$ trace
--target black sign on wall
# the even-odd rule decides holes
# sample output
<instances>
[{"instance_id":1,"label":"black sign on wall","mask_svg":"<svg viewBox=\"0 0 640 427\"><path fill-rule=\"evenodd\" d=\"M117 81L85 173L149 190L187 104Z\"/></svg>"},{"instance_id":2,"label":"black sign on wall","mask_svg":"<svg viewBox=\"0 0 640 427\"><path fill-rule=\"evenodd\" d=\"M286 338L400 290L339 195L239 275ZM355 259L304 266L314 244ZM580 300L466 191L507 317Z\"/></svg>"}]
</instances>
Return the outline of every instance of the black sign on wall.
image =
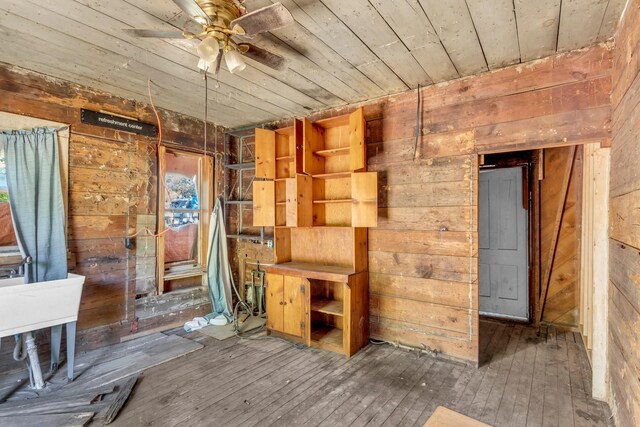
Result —
<instances>
[{"instance_id":1,"label":"black sign on wall","mask_svg":"<svg viewBox=\"0 0 640 427\"><path fill-rule=\"evenodd\" d=\"M93 125L114 129L126 132L138 134L146 136L156 136L158 132L157 127L154 125L112 115L85 109L81 109L81 122Z\"/></svg>"}]
</instances>

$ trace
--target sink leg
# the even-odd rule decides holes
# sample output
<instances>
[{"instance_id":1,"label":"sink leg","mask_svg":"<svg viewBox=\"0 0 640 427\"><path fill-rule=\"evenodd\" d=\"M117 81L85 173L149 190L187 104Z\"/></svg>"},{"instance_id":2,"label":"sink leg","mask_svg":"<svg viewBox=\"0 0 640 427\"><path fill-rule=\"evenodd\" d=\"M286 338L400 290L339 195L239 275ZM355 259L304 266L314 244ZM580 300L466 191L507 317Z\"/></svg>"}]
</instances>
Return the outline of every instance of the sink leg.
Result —
<instances>
[{"instance_id":1,"label":"sink leg","mask_svg":"<svg viewBox=\"0 0 640 427\"><path fill-rule=\"evenodd\" d=\"M30 370L32 374L33 378L34 387L36 390L40 390L44 388L44 381L40 364L37 352L37 347L32 332L28 332L24 334L25 341L29 360Z\"/></svg>"},{"instance_id":2,"label":"sink leg","mask_svg":"<svg viewBox=\"0 0 640 427\"><path fill-rule=\"evenodd\" d=\"M61 345L62 331L62 324L51 327L51 366L50 368L51 372L55 372L57 370L59 363L60 349Z\"/></svg>"},{"instance_id":3,"label":"sink leg","mask_svg":"<svg viewBox=\"0 0 640 427\"><path fill-rule=\"evenodd\" d=\"M67 340L66 344L67 350L67 373L68 381L73 381L74 377L75 348L76 330L76 322L74 321L66 324L66 336Z\"/></svg>"}]
</instances>

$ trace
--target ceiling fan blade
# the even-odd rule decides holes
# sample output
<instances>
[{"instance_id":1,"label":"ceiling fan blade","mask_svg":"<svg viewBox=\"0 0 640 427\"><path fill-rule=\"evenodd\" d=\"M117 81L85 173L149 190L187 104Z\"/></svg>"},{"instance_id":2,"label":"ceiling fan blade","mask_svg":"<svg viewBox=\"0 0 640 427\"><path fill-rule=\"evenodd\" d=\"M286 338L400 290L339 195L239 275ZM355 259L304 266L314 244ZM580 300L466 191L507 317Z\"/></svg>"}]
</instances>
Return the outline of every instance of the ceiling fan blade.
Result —
<instances>
[{"instance_id":1,"label":"ceiling fan blade","mask_svg":"<svg viewBox=\"0 0 640 427\"><path fill-rule=\"evenodd\" d=\"M138 29L123 29L124 32L132 36L139 37L162 38L176 38L180 39L183 38L183 33L179 31L162 31L158 30Z\"/></svg>"},{"instance_id":2,"label":"ceiling fan blade","mask_svg":"<svg viewBox=\"0 0 640 427\"><path fill-rule=\"evenodd\" d=\"M235 25L239 25L245 32L247 36L250 36L264 32L274 30L292 24L294 20L290 12L280 3L274 3L273 5L261 8L248 13L237 19L231 22L230 26L232 29Z\"/></svg>"},{"instance_id":3,"label":"ceiling fan blade","mask_svg":"<svg viewBox=\"0 0 640 427\"><path fill-rule=\"evenodd\" d=\"M243 43L243 46L248 46L248 49L242 54L245 56L255 61L265 65L271 68L279 71L283 71L286 67L286 62L285 58L279 55L273 53L266 50L253 45L247 43Z\"/></svg>"},{"instance_id":4,"label":"ceiling fan blade","mask_svg":"<svg viewBox=\"0 0 640 427\"><path fill-rule=\"evenodd\" d=\"M181 9L192 19L201 24L211 24L210 18L202 9L195 0L173 0L174 3Z\"/></svg>"}]
</instances>

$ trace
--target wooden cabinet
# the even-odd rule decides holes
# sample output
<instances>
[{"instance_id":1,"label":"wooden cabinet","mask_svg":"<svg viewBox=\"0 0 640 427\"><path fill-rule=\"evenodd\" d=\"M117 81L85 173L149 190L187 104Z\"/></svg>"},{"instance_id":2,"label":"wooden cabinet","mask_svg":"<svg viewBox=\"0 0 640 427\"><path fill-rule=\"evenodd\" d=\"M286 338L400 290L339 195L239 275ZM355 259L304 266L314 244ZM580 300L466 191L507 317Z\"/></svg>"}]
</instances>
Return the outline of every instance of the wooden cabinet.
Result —
<instances>
[{"instance_id":1,"label":"wooden cabinet","mask_svg":"<svg viewBox=\"0 0 640 427\"><path fill-rule=\"evenodd\" d=\"M322 280L310 280L310 345L345 354L350 357L367 344L369 335L368 308L368 277L366 272L349 275L347 283Z\"/></svg>"},{"instance_id":2,"label":"wooden cabinet","mask_svg":"<svg viewBox=\"0 0 640 427\"><path fill-rule=\"evenodd\" d=\"M287 276L276 274L266 274L266 307L268 315L267 322L267 326L268 330L278 332L297 337L302 338L306 337L306 322L308 302L307 303L308 287L308 281L303 278L292 276Z\"/></svg>"},{"instance_id":3,"label":"wooden cabinet","mask_svg":"<svg viewBox=\"0 0 640 427\"><path fill-rule=\"evenodd\" d=\"M310 227L313 223L312 196L312 178L306 175L300 174L296 174L295 178L290 178L286 180L285 191L285 200L286 220L285 222L287 227Z\"/></svg>"},{"instance_id":4,"label":"wooden cabinet","mask_svg":"<svg viewBox=\"0 0 640 427\"><path fill-rule=\"evenodd\" d=\"M365 172L363 173L355 173L351 175L351 191L352 195L351 214L351 227L377 227L378 197L377 173L373 172Z\"/></svg>"},{"instance_id":5,"label":"wooden cabinet","mask_svg":"<svg viewBox=\"0 0 640 427\"><path fill-rule=\"evenodd\" d=\"M303 172L315 178L328 178L342 176L347 176L351 172L366 170L365 125L362 107L350 115L341 116L314 122L304 119L303 126Z\"/></svg>"},{"instance_id":6,"label":"wooden cabinet","mask_svg":"<svg viewBox=\"0 0 640 427\"><path fill-rule=\"evenodd\" d=\"M303 148L302 139L302 122L296 119L293 126L275 130L271 130L255 128L255 150L256 168L255 177L263 179L282 179L294 177L296 173L302 173L302 152Z\"/></svg>"},{"instance_id":7,"label":"wooden cabinet","mask_svg":"<svg viewBox=\"0 0 640 427\"><path fill-rule=\"evenodd\" d=\"M275 187L273 181L260 181L254 180L253 185L253 200L252 204L253 214L253 226L272 226L276 225Z\"/></svg>"},{"instance_id":8,"label":"wooden cabinet","mask_svg":"<svg viewBox=\"0 0 640 427\"><path fill-rule=\"evenodd\" d=\"M377 227L377 172L366 172L365 126L363 110L359 109L351 114L315 122L295 120L294 127L272 131L256 129L256 175L260 180L254 181L254 225L274 226L275 265L267 266L267 331L301 341L307 345L323 348L351 356L368 343L369 326L367 227Z\"/></svg>"},{"instance_id":9,"label":"wooden cabinet","mask_svg":"<svg viewBox=\"0 0 640 427\"><path fill-rule=\"evenodd\" d=\"M377 227L377 172L360 172L358 173L349 173L346 177L318 178L313 179L313 226L373 227Z\"/></svg>"}]
</instances>

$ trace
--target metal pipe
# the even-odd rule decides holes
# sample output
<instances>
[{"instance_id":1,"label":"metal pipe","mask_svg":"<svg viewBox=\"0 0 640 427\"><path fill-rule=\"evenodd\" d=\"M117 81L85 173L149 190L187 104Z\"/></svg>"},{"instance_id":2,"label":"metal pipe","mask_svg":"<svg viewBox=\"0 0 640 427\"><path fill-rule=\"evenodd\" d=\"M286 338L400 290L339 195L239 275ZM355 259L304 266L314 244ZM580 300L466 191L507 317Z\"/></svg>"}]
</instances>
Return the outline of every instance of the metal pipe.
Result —
<instances>
[{"instance_id":1,"label":"metal pipe","mask_svg":"<svg viewBox=\"0 0 640 427\"><path fill-rule=\"evenodd\" d=\"M28 332L23 334L26 345L29 361L30 371L33 382L33 389L40 390L44 388L44 381L37 351L37 346L34 338L32 332Z\"/></svg>"}]
</instances>

